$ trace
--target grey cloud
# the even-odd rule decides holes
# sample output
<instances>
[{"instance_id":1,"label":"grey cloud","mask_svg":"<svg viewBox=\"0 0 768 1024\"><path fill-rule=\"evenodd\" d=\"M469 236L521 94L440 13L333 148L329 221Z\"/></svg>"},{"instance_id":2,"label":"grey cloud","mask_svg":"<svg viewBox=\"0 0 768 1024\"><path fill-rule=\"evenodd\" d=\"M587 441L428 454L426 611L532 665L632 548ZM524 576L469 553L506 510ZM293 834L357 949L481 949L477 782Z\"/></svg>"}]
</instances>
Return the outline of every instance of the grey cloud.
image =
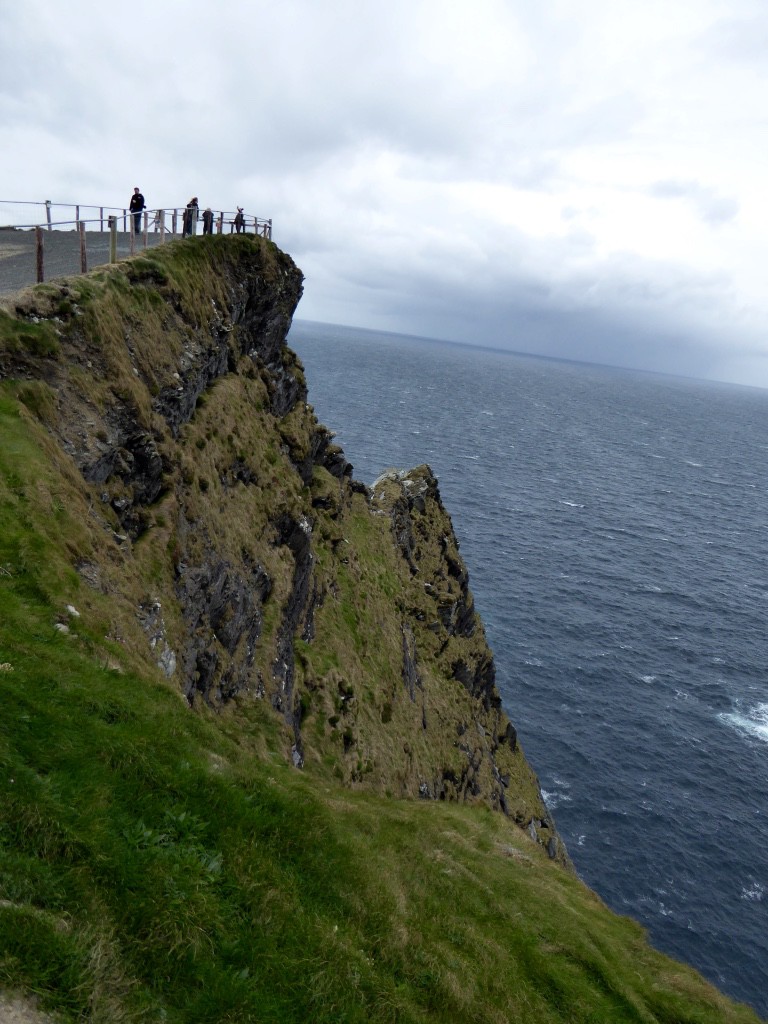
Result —
<instances>
[{"instance_id":1,"label":"grey cloud","mask_svg":"<svg viewBox=\"0 0 768 1024\"><path fill-rule=\"evenodd\" d=\"M630 148L657 179L646 192L661 203L686 203L705 224L739 229L740 183L734 179L733 196L706 183L707 162L694 146L698 164L665 156L675 145L666 115L676 96L658 93L692 74L691 97L706 98L715 63L751 53L749 42L766 38L768 20L754 0L732 0L720 36L697 34L697 17L685 39L671 34L652 56L647 78L615 69L600 32L604 14L597 0L551 9L517 0L466 5L468 38L461 37L462 5L441 8L437 0L388 0L387 5L316 0L218 0L214 8L197 0L133 0L139 33L116 5L71 0L63 17L52 0L0 0L4 30L0 43L0 110L9 160L0 171L0 195L29 187L29 198L122 203L137 181L152 204L183 203L192 193L274 218L276 242L292 254L308 276L302 316L466 341L497 337L511 347L650 368L705 367L716 346L727 349L736 301L732 279L615 251L603 226L602 189L618 211L636 195L625 161ZM563 211L559 224L533 225L524 205L529 198L546 219L548 204ZM761 66L748 65L758 110ZM737 109L739 96L723 94L723 110ZM754 145L746 127L735 124L734 135ZM483 190L500 196L498 217ZM530 225L526 231L509 227L508 220Z\"/></svg>"},{"instance_id":2,"label":"grey cloud","mask_svg":"<svg viewBox=\"0 0 768 1024\"><path fill-rule=\"evenodd\" d=\"M689 201L694 207L699 217L704 221L712 225L723 224L736 218L740 208L739 202L734 198L720 194L717 190L703 185L697 181L661 180L652 184L647 191L650 196L663 199L681 199Z\"/></svg>"}]
</instances>

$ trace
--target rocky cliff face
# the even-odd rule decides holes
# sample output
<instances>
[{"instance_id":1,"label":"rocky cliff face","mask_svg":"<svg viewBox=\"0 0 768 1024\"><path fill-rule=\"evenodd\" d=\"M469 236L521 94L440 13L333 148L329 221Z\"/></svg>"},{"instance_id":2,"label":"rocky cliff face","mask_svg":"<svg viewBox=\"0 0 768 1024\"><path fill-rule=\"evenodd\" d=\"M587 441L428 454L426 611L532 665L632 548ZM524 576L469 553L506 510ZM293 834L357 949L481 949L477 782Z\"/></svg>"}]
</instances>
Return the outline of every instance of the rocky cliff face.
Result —
<instances>
[{"instance_id":1,"label":"rocky cliff face","mask_svg":"<svg viewBox=\"0 0 768 1024\"><path fill-rule=\"evenodd\" d=\"M84 592L110 598L111 630L134 662L149 664L196 709L246 721L253 702L271 707L274 735L296 767L399 796L484 802L512 817L557 859L567 859L496 689L493 659L471 596L467 572L430 468L386 472L370 490L352 479L352 469L308 404L303 369L284 341L302 291L302 276L289 257L261 239L212 237L185 241L80 279L42 287L14 300L0 320L0 371L55 439L50 458L89 502L83 537L71 542L72 563Z\"/></svg>"}]
</instances>

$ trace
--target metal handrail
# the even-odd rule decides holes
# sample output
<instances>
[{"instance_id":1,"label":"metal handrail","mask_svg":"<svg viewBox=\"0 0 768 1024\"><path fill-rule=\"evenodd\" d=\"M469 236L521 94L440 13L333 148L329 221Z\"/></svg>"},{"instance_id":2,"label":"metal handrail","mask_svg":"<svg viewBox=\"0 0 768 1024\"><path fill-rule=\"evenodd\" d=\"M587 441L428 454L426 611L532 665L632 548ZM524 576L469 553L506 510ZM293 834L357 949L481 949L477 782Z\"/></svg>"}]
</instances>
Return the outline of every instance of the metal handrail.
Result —
<instances>
[{"instance_id":1,"label":"metal handrail","mask_svg":"<svg viewBox=\"0 0 768 1024\"><path fill-rule=\"evenodd\" d=\"M23 203L0 200L0 205L43 205L46 210L46 222L0 226L0 231L34 231L36 236L36 282L41 283L45 280L44 233L69 227L79 234L80 262L81 273L87 272L87 252L86 229L88 224L98 224L98 234L105 231L105 210L108 231L110 235L110 262L117 261L117 228L119 220L123 220L123 233L130 236L130 256L135 254L137 239L143 238L143 249L147 249L150 228L154 236L159 235L158 243L163 244L168 234L172 241L178 237L178 219L180 209L183 215L182 237L196 234L197 223L203 218L199 207L145 209L138 212L119 207L106 207L81 204ZM249 231L271 240L272 236L272 221L243 213L241 224L235 222L240 211L211 210L212 218L210 233L223 234L225 224L229 226L230 234L236 230ZM74 208L76 215L74 220L53 221L51 213L53 206ZM80 218L80 210L98 209L100 216L86 219ZM185 220L190 209L197 211L191 222ZM135 221L136 213L140 218L141 227L136 231ZM169 214L171 219L170 232L165 222Z\"/></svg>"},{"instance_id":2,"label":"metal handrail","mask_svg":"<svg viewBox=\"0 0 768 1024\"><path fill-rule=\"evenodd\" d=\"M4 206L43 206L46 210L46 220L20 224L0 224L0 230L14 228L18 230L31 230L39 226L49 230L70 225L77 231L79 223L98 223L101 231L107 230L105 223L111 214L123 219L124 229L127 233L129 220L134 214L128 208L89 204L53 203L49 200L43 201L22 201L0 200L0 209ZM272 218L261 218L252 214L244 214L244 228L252 227L253 232L267 238L272 239ZM222 210L213 211L218 233L222 233L224 223L234 232L234 222L238 211ZM158 216L169 214L176 220L185 207L160 207L139 211L144 216L150 213L153 217L153 228ZM53 221L51 215L54 207L74 209L76 214L73 220ZM85 219L80 216L80 210L99 210L99 216Z\"/></svg>"}]
</instances>

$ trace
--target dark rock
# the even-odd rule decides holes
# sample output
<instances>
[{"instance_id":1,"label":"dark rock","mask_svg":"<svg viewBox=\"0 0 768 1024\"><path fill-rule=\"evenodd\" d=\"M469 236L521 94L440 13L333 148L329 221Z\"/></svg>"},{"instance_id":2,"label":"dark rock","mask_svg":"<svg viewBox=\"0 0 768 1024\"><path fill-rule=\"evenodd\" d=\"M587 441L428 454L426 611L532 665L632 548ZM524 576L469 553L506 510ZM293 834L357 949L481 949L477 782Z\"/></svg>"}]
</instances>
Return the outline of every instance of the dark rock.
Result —
<instances>
[{"instance_id":1,"label":"dark rock","mask_svg":"<svg viewBox=\"0 0 768 1024\"><path fill-rule=\"evenodd\" d=\"M402 647L403 655L402 676L404 685L411 701L415 701L415 689L422 686L422 682L418 672L415 640L412 629L407 623L402 623Z\"/></svg>"}]
</instances>

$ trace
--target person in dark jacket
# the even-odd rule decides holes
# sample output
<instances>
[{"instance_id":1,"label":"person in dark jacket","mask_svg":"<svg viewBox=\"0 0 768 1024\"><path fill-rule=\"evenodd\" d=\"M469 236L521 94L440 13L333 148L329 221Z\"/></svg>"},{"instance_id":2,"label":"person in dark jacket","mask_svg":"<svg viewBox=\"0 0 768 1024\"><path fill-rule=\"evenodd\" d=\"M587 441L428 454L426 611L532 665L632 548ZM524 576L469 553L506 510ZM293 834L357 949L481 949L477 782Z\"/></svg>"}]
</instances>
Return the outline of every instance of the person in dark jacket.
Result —
<instances>
[{"instance_id":1,"label":"person in dark jacket","mask_svg":"<svg viewBox=\"0 0 768 1024\"><path fill-rule=\"evenodd\" d=\"M190 236L196 233L196 227L199 207L197 197L193 197L186 206L183 217L183 228L182 237Z\"/></svg>"},{"instance_id":2,"label":"person in dark jacket","mask_svg":"<svg viewBox=\"0 0 768 1024\"><path fill-rule=\"evenodd\" d=\"M234 225L236 233L240 233L244 231L245 220L242 207L237 207L237 211L236 215L234 219Z\"/></svg>"},{"instance_id":3,"label":"person in dark jacket","mask_svg":"<svg viewBox=\"0 0 768 1024\"><path fill-rule=\"evenodd\" d=\"M145 207L145 199L139 188L135 187L130 200L129 208L134 220L134 235L140 234L141 228L141 214Z\"/></svg>"},{"instance_id":4,"label":"person in dark jacket","mask_svg":"<svg viewBox=\"0 0 768 1024\"><path fill-rule=\"evenodd\" d=\"M202 221L203 219L203 234L212 234L213 230L213 214L211 208L206 208L203 214Z\"/></svg>"}]
</instances>

